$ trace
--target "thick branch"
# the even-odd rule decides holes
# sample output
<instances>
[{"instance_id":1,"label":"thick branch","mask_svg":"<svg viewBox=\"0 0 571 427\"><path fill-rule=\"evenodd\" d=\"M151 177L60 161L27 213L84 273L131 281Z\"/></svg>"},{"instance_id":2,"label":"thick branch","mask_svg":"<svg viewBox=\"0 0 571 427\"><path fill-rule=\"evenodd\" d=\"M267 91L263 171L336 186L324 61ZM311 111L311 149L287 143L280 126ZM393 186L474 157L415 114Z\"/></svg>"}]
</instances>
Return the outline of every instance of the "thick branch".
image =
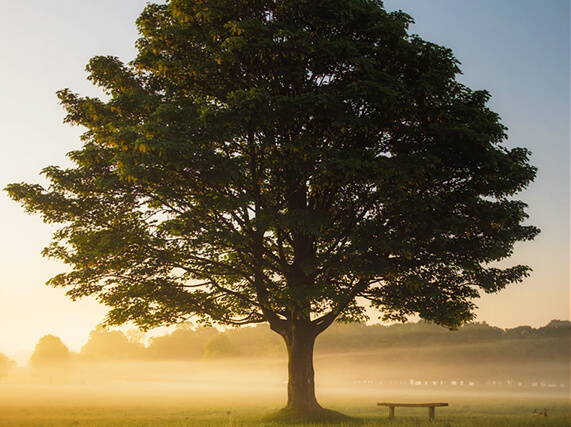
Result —
<instances>
[{"instance_id":1,"label":"thick branch","mask_svg":"<svg viewBox=\"0 0 571 427\"><path fill-rule=\"evenodd\" d=\"M346 297L341 303L337 305L328 313L312 321L314 327L317 335L326 330L345 309L349 306L355 297L367 288L370 282L369 279L360 279L353 287L348 293Z\"/></svg>"}]
</instances>

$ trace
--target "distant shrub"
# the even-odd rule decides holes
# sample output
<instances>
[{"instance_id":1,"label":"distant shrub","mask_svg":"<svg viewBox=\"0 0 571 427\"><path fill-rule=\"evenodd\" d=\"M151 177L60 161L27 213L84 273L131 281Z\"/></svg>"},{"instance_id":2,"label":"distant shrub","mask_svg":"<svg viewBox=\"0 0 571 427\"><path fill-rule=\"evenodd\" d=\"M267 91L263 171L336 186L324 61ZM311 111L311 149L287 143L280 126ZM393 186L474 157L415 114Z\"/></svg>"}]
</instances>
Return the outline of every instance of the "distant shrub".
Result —
<instances>
[{"instance_id":1,"label":"distant shrub","mask_svg":"<svg viewBox=\"0 0 571 427\"><path fill-rule=\"evenodd\" d=\"M205 346L212 337L219 333L215 328L209 327L194 328L191 323L184 323L179 325L173 332L167 335L151 338L147 351L148 355L153 359L172 360L199 359L203 357Z\"/></svg>"},{"instance_id":2,"label":"distant shrub","mask_svg":"<svg viewBox=\"0 0 571 427\"><path fill-rule=\"evenodd\" d=\"M9 358L9 357L2 353L0 353L0 377L4 377L8 375L10 369L16 366L16 362L10 359Z\"/></svg>"},{"instance_id":3,"label":"distant shrub","mask_svg":"<svg viewBox=\"0 0 571 427\"><path fill-rule=\"evenodd\" d=\"M129 340L122 331L114 330L109 330L102 325L97 325L95 329L90 333L88 342L82 347L80 355L85 358L95 360L124 360L142 357L144 350L144 346L138 343L129 341Z\"/></svg>"},{"instance_id":4,"label":"distant shrub","mask_svg":"<svg viewBox=\"0 0 571 427\"><path fill-rule=\"evenodd\" d=\"M215 359L233 357L240 355L234 344L230 340L226 334L219 334L212 337L207 343L204 349L204 359Z\"/></svg>"},{"instance_id":5,"label":"distant shrub","mask_svg":"<svg viewBox=\"0 0 571 427\"><path fill-rule=\"evenodd\" d=\"M70 358L70 352L68 347L63 343L59 337L52 335L45 335L44 337L40 338L29 361L29 365L35 368L51 368L60 367L69 362Z\"/></svg>"}]
</instances>

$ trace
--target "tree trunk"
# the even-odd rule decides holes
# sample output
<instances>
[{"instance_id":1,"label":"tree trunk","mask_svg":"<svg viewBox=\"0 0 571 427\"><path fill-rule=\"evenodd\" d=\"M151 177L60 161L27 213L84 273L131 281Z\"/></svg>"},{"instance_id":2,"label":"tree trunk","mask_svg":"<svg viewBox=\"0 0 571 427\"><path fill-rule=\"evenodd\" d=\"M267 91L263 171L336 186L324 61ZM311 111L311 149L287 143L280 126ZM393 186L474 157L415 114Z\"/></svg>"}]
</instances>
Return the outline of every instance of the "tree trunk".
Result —
<instances>
[{"instance_id":1,"label":"tree trunk","mask_svg":"<svg viewBox=\"0 0 571 427\"><path fill-rule=\"evenodd\" d=\"M344 421L352 419L338 412L322 408L317 401L315 394L315 386L313 360L314 343L317 336L334 320L335 316L331 316L326 322L312 323L309 318L301 318L294 315L294 320L280 321L274 317L270 323L271 328L284 338L288 353L288 397L286 407L275 414L267 417L268 421L304 421L308 420L315 421Z\"/></svg>"},{"instance_id":2,"label":"tree trunk","mask_svg":"<svg viewBox=\"0 0 571 427\"><path fill-rule=\"evenodd\" d=\"M318 411L322 409L316 400L313 361L313 353L315 340L317 335L310 321L292 321L291 328L284 336L288 353L288 397L286 409L299 414L314 412Z\"/></svg>"}]
</instances>

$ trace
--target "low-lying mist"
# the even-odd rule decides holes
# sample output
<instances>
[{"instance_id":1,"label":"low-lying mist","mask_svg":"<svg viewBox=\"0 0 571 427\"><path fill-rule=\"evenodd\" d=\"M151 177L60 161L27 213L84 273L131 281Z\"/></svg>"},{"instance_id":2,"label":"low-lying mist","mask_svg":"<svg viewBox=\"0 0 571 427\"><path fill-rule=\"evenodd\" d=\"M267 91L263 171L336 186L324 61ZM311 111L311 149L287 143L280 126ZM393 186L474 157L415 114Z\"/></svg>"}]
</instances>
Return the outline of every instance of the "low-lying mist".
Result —
<instances>
[{"instance_id":1,"label":"low-lying mist","mask_svg":"<svg viewBox=\"0 0 571 427\"><path fill-rule=\"evenodd\" d=\"M248 328L223 332L185 327L144 345L130 341L119 331L107 331L99 326L79 354L71 353L57 337L47 336L41 339L27 367L13 367L0 378L0 400L5 405L178 405L229 407L242 404L280 407L286 402L287 366L285 347L278 337L266 328ZM369 399L373 405L377 399L401 396L424 400L436 396L569 396L569 322L551 322L547 327L538 329L523 327L507 331L481 324L468 326L456 333L423 323L395 326L335 325L318 338L314 356L318 400L326 404L328 400Z\"/></svg>"},{"instance_id":2,"label":"low-lying mist","mask_svg":"<svg viewBox=\"0 0 571 427\"><path fill-rule=\"evenodd\" d=\"M256 402L261 405L282 405L286 400L287 360L279 358L265 359L237 359L186 361L75 362L64 367L55 367L38 370L33 368L17 368L0 383L0 392L4 404L33 403L47 405L72 405L83 404L114 405L159 403L172 405L183 404L190 401L194 404L207 406ZM315 358L316 380L318 398L373 396L388 396L393 394L429 397L433 395L467 393L477 395L508 394L569 395L569 385L565 367L547 363L515 366L489 364L469 366L452 364L445 360L440 363L430 360L428 350L419 348L411 348L406 351L400 350L322 355Z\"/></svg>"}]
</instances>

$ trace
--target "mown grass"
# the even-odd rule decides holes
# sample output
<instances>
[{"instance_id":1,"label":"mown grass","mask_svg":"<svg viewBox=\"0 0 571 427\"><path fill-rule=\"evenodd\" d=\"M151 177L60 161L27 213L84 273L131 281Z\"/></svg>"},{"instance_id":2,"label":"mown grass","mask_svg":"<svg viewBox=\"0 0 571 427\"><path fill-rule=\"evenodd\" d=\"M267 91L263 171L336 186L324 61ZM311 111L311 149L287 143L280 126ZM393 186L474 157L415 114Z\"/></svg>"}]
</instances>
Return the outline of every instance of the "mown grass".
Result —
<instances>
[{"instance_id":1,"label":"mown grass","mask_svg":"<svg viewBox=\"0 0 571 427\"><path fill-rule=\"evenodd\" d=\"M539 402L538 410L548 407L548 418L533 417L530 412L534 409L528 401L519 403L511 400L503 404L498 402L486 404L465 402L436 410L436 420L428 421L427 409L397 408L395 420L388 420L386 408L357 405L340 405L333 408L355 418L350 421L321 423L295 423L265 421L264 416L278 408L273 406L242 405L227 409L220 407L181 407L165 405L116 405L98 406L96 402L91 405L70 406L64 405L50 406L21 404L14 406L0 405L0 425L4 427L21 426L40 427L95 426L158 427L277 427L281 426L294 427L308 426L319 427L329 426L346 427L370 427L374 426L411 427L429 426L434 427L512 427L539 426L566 427L570 425L569 404L560 400Z\"/></svg>"},{"instance_id":2,"label":"mown grass","mask_svg":"<svg viewBox=\"0 0 571 427\"><path fill-rule=\"evenodd\" d=\"M35 409L29 412L6 417L4 413L0 419L1 425L6 427L15 426L87 426L166 427L170 426L207 427L277 427L281 426L296 427L306 426L321 427L329 426L348 427L371 427L375 426L406 427L419 427L423 426L440 427L501 427L544 426L561 427L570 425L569 416L561 414L544 418L535 419L527 416L504 414L495 416L491 415L477 415L464 416L452 414L442 416L432 422L420 416L407 415L391 420L381 417L363 417L362 419L349 422L331 423L296 423L292 424L269 422L262 421L258 415L246 416L227 416L223 414L202 415L188 412L183 410L179 411L159 413L152 411L144 410L135 412L127 411L115 411L93 412L83 409L61 412Z\"/></svg>"}]
</instances>

